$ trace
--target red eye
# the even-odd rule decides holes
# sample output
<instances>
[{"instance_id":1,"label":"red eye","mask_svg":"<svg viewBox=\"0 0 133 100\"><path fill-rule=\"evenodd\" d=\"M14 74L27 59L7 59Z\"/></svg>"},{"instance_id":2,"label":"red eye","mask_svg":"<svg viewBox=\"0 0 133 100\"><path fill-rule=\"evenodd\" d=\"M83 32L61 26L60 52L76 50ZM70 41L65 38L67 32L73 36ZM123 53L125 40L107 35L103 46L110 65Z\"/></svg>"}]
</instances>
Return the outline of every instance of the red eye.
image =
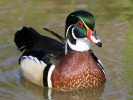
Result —
<instances>
[{"instance_id":1,"label":"red eye","mask_svg":"<svg viewBox=\"0 0 133 100\"><path fill-rule=\"evenodd\" d=\"M78 27L83 27L83 23L80 21L77 22Z\"/></svg>"}]
</instances>

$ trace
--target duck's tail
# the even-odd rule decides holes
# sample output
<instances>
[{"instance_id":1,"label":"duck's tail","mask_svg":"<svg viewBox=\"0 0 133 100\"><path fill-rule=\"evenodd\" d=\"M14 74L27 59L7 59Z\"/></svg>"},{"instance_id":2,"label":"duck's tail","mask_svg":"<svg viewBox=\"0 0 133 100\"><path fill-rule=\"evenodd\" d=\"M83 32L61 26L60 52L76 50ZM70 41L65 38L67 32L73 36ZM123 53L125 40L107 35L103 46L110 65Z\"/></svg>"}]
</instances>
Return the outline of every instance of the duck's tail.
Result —
<instances>
[{"instance_id":1,"label":"duck's tail","mask_svg":"<svg viewBox=\"0 0 133 100\"><path fill-rule=\"evenodd\" d=\"M24 26L23 28L15 33L15 36L14 41L18 48L21 52L27 49L31 49L34 45L42 36L36 31L32 28L28 28Z\"/></svg>"}]
</instances>

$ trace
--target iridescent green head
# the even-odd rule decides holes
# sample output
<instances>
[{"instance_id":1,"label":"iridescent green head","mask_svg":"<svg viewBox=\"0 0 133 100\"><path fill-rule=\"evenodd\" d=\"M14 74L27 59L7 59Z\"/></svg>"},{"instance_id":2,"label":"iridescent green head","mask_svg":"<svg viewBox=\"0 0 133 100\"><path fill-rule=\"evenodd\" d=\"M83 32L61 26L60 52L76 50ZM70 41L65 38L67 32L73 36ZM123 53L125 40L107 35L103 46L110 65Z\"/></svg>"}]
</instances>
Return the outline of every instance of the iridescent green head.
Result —
<instances>
[{"instance_id":1,"label":"iridescent green head","mask_svg":"<svg viewBox=\"0 0 133 100\"><path fill-rule=\"evenodd\" d=\"M66 28L65 32L66 44L67 45L72 49L78 51L86 51L90 49L90 41L99 46L100 48L102 45L102 43L101 42L96 35L95 25L95 21L94 17L91 13L84 11L76 11L74 12L69 15L68 16L66 20Z\"/></svg>"}]
</instances>

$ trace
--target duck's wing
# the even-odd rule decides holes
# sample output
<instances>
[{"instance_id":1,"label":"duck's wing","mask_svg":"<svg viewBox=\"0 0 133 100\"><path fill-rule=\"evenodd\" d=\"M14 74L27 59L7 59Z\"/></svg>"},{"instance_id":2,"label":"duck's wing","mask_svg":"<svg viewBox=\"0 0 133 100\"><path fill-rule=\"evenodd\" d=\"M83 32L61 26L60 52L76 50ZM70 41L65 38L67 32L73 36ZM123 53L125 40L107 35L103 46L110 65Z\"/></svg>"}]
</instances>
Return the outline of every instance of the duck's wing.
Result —
<instances>
[{"instance_id":1,"label":"duck's wing","mask_svg":"<svg viewBox=\"0 0 133 100\"><path fill-rule=\"evenodd\" d=\"M41 57L43 56L44 58L46 54L47 57L47 53L50 54L47 52L52 52L50 53L57 57L58 58L57 60L61 58L65 55L64 50L64 44L52 38L48 38L50 37L40 35L39 33L32 28L24 27L22 29L16 32L15 37L14 39L15 43L19 49L22 53L22 57L24 55L31 55L35 57L38 57L38 55L42 55ZM51 60L54 62L56 61ZM34 51L34 56L33 54ZM42 57L41 60L43 59Z\"/></svg>"},{"instance_id":2,"label":"duck's wing","mask_svg":"<svg viewBox=\"0 0 133 100\"><path fill-rule=\"evenodd\" d=\"M19 62L20 64L23 59L21 58L26 57L27 57L36 62L37 62L40 61L43 65L43 62L48 65L48 64L52 64L56 65L60 60L63 56L64 55L60 55L63 53L58 54L60 53L56 54L49 50L44 48L35 48L33 49L29 49L26 51L24 53L19 59ZM32 58L36 58L36 59L32 59ZM35 60L37 59L37 61Z\"/></svg>"}]
</instances>

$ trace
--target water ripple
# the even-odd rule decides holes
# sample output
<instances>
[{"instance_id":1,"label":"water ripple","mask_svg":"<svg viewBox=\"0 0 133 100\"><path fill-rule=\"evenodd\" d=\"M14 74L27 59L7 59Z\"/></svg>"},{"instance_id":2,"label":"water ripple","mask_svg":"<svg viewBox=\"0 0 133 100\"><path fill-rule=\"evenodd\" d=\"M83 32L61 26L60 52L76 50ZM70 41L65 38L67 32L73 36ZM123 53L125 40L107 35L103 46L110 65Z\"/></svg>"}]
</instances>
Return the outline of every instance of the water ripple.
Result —
<instances>
[{"instance_id":1,"label":"water ripple","mask_svg":"<svg viewBox=\"0 0 133 100\"><path fill-rule=\"evenodd\" d=\"M11 46L15 45L15 43L9 43L11 44L0 45L0 49Z\"/></svg>"},{"instance_id":2,"label":"water ripple","mask_svg":"<svg viewBox=\"0 0 133 100\"><path fill-rule=\"evenodd\" d=\"M17 60L18 60L18 56L12 56L14 57L10 57L0 63L0 66L4 66L9 64Z\"/></svg>"}]
</instances>

